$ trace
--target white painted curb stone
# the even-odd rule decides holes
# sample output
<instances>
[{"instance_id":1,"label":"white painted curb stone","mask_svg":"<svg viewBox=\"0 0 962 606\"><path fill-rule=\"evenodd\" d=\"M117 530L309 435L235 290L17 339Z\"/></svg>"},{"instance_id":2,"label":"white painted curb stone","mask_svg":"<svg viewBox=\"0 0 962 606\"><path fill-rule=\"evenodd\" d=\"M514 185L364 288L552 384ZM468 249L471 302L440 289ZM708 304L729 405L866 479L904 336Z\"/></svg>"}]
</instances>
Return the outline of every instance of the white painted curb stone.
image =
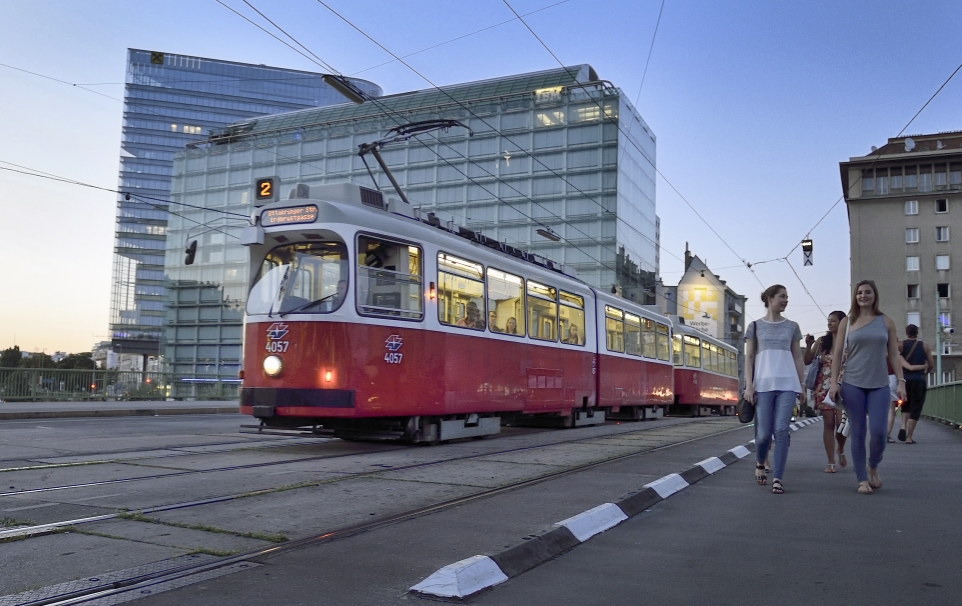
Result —
<instances>
[{"instance_id":1,"label":"white painted curb stone","mask_svg":"<svg viewBox=\"0 0 962 606\"><path fill-rule=\"evenodd\" d=\"M662 478L651 483L645 485L645 488L653 488L664 500L673 494L689 486L688 482L678 474L670 474Z\"/></svg>"},{"instance_id":2,"label":"white painted curb stone","mask_svg":"<svg viewBox=\"0 0 962 606\"><path fill-rule=\"evenodd\" d=\"M487 556L477 555L446 566L440 569L409 590L444 597L464 597L508 580L506 576L492 559Z\"/></svg>"},{"instance_id":3,"label":"white painted curb stone","mask_svg":"<svg viewBox=\"0 0 962 606\"><path fill-rule=\"evenodd\" d=\"M707 473L712 474L722 469L727 465L717 457L711 457L713 458L706 459L696 464L701 466Z\"/></svg>"},{"instance_id":4,"label":"white painted curb stone","mask_svg":"<svg viewBox=\"0 0 962 606\"><path fill-rule=\"evenodd\" d=\"M557 526L566 526L579 541L584 542L589 538L610 528L627 519L623 511L613 503L606 503L555 524Z\"/></svg>"},{"instance_id":5,"label":"white painted curb stone","mask_svg":"<svg viewBox=\"0 0 962 606\"><path fill-rule=\"evenodd\" d=\"M796 431L800 428L795 424L791 424L790 427L791 431Z\"/></svg>"},{"instance_id":6,"label":"white painted curb stone","mask_svg":"<svg viewBox=\"0 0 962 606\"><path fill-rule=\"evenodd\" d=\"M752 453L744 446L740 445L733 448L728 451L736 455L739 459L743 458L747 456Z\"/></svg>"}]
</instances>

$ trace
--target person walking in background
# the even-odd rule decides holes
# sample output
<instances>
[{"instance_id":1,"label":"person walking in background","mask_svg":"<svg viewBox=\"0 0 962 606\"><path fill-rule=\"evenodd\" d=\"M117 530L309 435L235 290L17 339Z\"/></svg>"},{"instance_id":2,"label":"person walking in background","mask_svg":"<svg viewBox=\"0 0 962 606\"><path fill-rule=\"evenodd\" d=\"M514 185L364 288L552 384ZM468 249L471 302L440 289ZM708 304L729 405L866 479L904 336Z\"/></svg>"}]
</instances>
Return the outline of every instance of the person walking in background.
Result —
<instances>
[{"instance_id":1,"label":"person walking in background","mask_svg":"<svg viewBox=\"0 0 962 606\"><path fill-rule=\"evenodd\" d=\"M902 427L898 435L899 440L909 444L915 444L913 436L924 405L927 388L925 374L934 369L935 365L933 357L928 345L918 339L918 329L916 325L911 324L906 327L906 339L901 343L901 353L905 360L912 368L905 373L905 387L906 397L903 401L902 410Z\"/></svg>"},{"instance_id":2,"label":"person walking in background","mask_svg":"<svg viewBox=\"0 0 962 606\"><path fill-rule=\"evenodd\" d=\"M878 289L872 280L862 280L856 285L848 318L842 320L837 332L845 337L835 340L829 396L833 401L841 392L842 402L851 426L851 452L853 465L858 481L858 493L868 494L882 486L878 470L886 445L886 430L889 402L887 360L896 373L898 399L905 399L905 381L903 377L894 322L880 311ZM870 438L867 470L865 444L867 432Z\"/></svg>"},{"instance_id":3,"label":"person walking in background","mask_svg":"<svg viewBox=\"0 0 962 606\"><path fill-rule=\"evenodd\" d=\"M815 408L821 412L823 419L823 441L828 461L825 473L836 473L835 456L838 455L838 465L846 468L847 462L844 452L846 437L837 432L841 422L842 410L834 402L825 400L831 386L833 347L837 338L838 330L841 321L847 317L843 311L834 311L829 314L827 321L827 333L813 343L807 343L804 359L807 364L818 364L818 378L814 392Z\"/></svg>"},{"instance_id":4,"label":"person walking in background","mask_svg":"<svg viewBox=\"0 0 962 606\"><path fill-rule=\"evenodd\" d=\"M745 364L746 386L744 394L745 399L756 403L755 421L756 457L755 480L761 486L767 483L765 464L774 433L775 449L772 489L773 494L784 494L783 478L790 444L790 420L794 407L802 394L803 368L800 343L802 336L798 324L781 316L788 304L788 294L784 286L776 284L766 289L760 296L767 309L765 317L750 324L746 333Z\"/></svg>"}]
</instances>

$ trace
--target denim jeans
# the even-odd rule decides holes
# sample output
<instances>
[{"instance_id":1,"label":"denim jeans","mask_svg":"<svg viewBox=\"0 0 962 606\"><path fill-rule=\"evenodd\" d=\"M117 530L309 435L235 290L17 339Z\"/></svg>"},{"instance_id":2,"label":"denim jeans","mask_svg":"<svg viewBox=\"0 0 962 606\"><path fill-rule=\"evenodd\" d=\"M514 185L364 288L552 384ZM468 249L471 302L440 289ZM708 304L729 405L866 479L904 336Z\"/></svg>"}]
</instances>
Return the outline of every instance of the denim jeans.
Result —
<instances>
[{"instance_id":1,"label":"denim jeans","mask_svg":"<svg viewBox=\"0 0 962 606\"><path fill-rule=\"evenodd\" d=\"M877 468L882 459L887 440L889 400L889 389L888 385L875 389L865 389L847 384L843 382L840 387L841 396L851 429L849 442L854 470L860 483L867 480L865 441L867 433L870 439L869 447L868 467Z\"/></svg>"},{"instance_id":2,"label":"denim jeans","mask_svg":"<svg viewBox=\"0 0 962 606\"><path fill-rule=\"evenodd\" d=\"M759 464L764 463L772 443L772 437L774 433L776 449L773 470L774 478L782 479L787 461L791 432L789 427L797 395L794 391L768 391L757 393L755 420L756 457Z\"/></svg>"}]
</instances>

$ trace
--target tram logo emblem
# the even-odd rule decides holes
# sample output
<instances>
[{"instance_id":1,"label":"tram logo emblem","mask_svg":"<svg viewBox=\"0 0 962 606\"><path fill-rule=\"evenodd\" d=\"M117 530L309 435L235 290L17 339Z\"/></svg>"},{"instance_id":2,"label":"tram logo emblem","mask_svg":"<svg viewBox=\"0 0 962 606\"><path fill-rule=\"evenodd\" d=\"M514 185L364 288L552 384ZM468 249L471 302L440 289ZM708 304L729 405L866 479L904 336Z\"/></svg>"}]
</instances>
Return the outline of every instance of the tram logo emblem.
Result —
<instances>
[{"instance_id":1,"label":"tram logo emblem","mask_svg":"<svg viewBox=\"0 0 962 606\"><path fill-rule=\"evenodd\" d=\"M288 332L288 325L283 323L274 323L268 327L267 332L267 336L269 340L279 340L283 338Z\"/></svg>"},{"instance_id":2,"label":"tram logo emblem","mask_svg":"<svg viewBox=\"0 0 962 606\"><path fill-rule=\"evenodd\" d=\"M391 335L385 342L385 346L389 351L393 352L397 352L401 347L403 343L402 338L398 335Z\"/></svg>"}]
</instances>

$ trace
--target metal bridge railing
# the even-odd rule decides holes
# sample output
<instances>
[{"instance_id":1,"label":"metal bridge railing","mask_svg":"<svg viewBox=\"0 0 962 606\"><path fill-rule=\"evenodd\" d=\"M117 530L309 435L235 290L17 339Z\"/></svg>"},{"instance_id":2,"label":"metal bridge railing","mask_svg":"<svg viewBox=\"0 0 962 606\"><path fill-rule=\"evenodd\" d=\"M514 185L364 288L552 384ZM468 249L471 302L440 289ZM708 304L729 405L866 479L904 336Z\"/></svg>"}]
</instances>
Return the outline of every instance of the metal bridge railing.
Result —
<instances>
[{"instance_id":1,"label":"metal bridge railing","mask_svg":"<svg viewBox=\"0 0 962 606\"><path fill-rule=\"evenodd\" d=\"M923 410L923 416L931 419L956 425L962 425L962 382L953 382L927 388L925 403Z\"/></svg>"},{"instance_id":2,"label":"metal bridge railing","mask_svg":"<svg viewBox=\"0 0 962 606\"><path fill-rule=\"evenodd\" d=\"M79 370L24 368L0 368L0 401L84 401L192 399L217 400L237 400L240 380L234 377L176 373L103 370Z\"/></svg>"}]
</instances>

